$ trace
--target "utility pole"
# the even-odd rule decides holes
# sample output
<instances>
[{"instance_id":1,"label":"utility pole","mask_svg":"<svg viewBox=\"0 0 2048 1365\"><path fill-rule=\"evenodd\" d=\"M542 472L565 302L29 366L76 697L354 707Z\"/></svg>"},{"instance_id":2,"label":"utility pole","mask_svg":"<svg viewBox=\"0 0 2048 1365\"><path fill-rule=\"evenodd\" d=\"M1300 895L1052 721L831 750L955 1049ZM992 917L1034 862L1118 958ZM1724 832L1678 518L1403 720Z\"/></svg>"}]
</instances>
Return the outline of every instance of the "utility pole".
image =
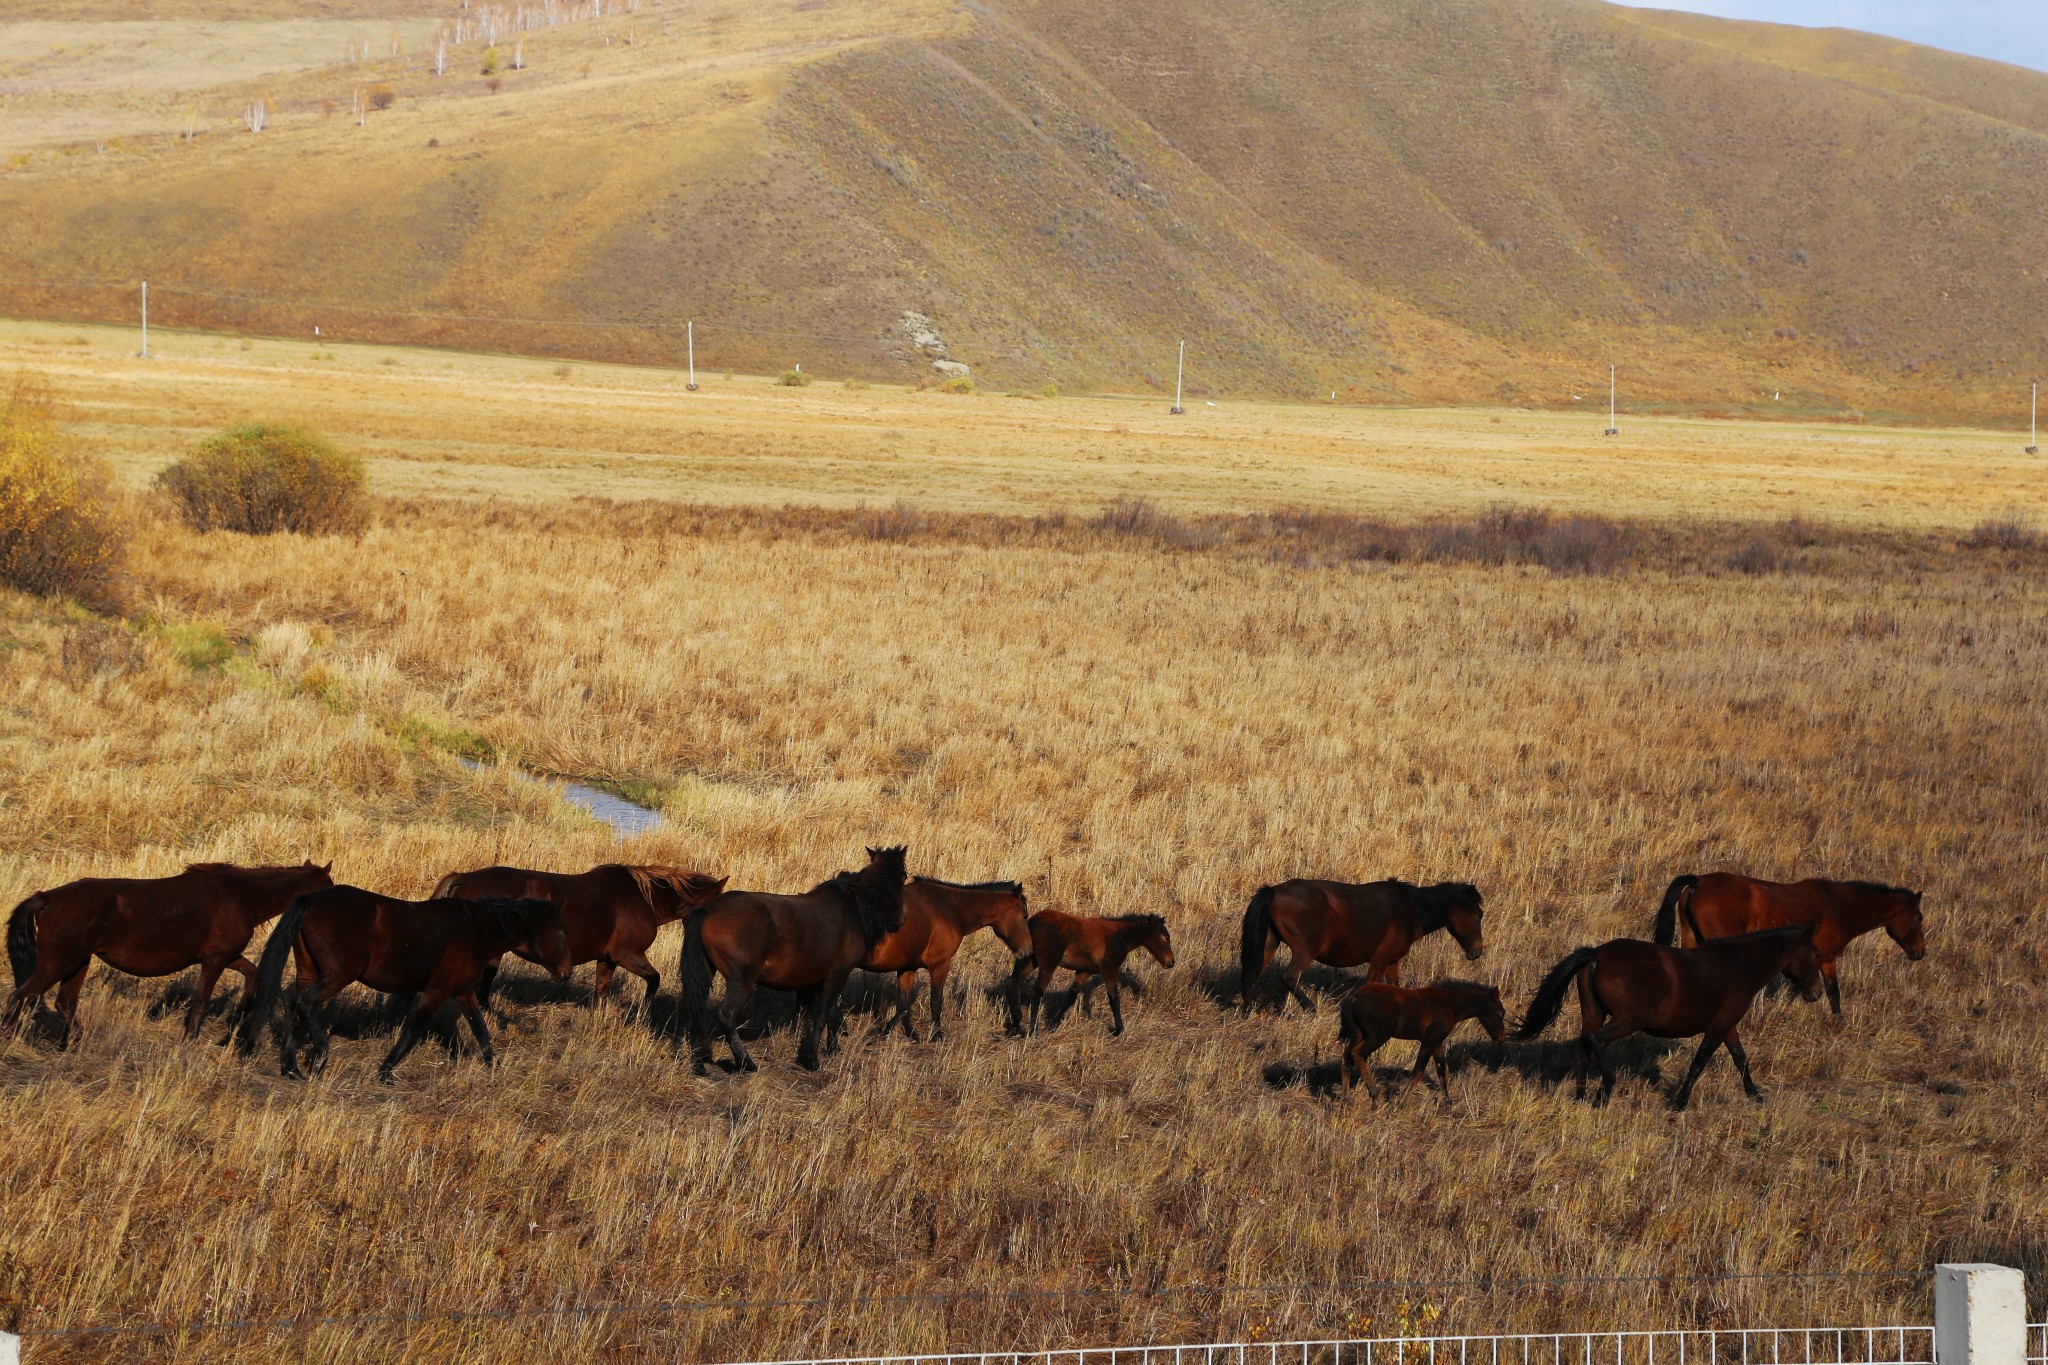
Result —
<instances>
[{"instance_id":1,"label":"utility pole","mask_svg":"<svg viewBox=\"0 0 2048 1365\"><path fill-rule=\"evenodd\" d=\"M1618 436L1616 386L1616 367L1610 364L1610 420L1609 425L1604 434L1608 436Z\"/></svg>"},{"instance_id":2,"label":"utility pole","mask_svg":"<svg viewBox=\"0 0 2048 1365\"><path fill-rule=\"evenodd\" d=\"M2030 420L2030 438L2025 453L2032 455L2039 453L2038 440L2038 396L2039 384L2036 380L2032 386L2032 398Z\"/></svg>"},{"instance_id":3,"label":"utility pole","mask_svg":"<svg viewBox=\"0 0 2048 1365\"><path fill-rule=\"evenodd\" d=\"M141 308L142 342L140 354L140 358L150 358L148 335L148 324L147 281L141 284Z\"/></svg>"},{"instance_id":4,"label":"utility pole","mask_svg":"<svg viewBox=\"0 0 2048 1365\"><path fill-rule=\"evenodd\" d=\"M694 370L694 324L693 320L686 324L688 351L688 376L687 391L698 391L698 385L695 379Z\"/></svg>"},{"instance_id":5,"label":"utility pole","mask_svg":"<svg viewBox=\"0 0 2048 1365\"><path fill-rule=\"evenodd\" d=\"M1170 412L1174 415L1184 415L1184 408L1182 404L1185 355L1185 341L1181 340L1179 344L1179 357L1177 365L1176 388L1176 398Z\"/></svg>"}]
</instances>

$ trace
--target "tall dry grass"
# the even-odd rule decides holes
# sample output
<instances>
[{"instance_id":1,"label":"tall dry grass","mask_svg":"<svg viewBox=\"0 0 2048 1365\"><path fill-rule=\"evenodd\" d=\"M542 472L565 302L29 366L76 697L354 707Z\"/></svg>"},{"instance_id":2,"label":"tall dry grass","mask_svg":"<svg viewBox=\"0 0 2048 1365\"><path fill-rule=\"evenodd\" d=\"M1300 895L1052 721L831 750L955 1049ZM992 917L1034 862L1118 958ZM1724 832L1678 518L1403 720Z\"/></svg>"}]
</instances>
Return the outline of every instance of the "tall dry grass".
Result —
<instances>
[{"instance_id":1,"label":"tall dry grass","mask_svg":"<svg viewBox=\"0 0 2048 1365\"><path fill-rule=\"evenodd\" d=\"M146 532L133 557L155 606L122 667L64 666L68 620L23 597L5 600L0 899L92 871L164 872L193 857L337 859L337 876L419 895L447 868L502 860L571 867L615 855L700 865L757 888L802 887L883 839L908 841L919 871L1023 879L1036 906L1166 914L1183 965L1145 978L1124 1039L1077 1012L1027 1044L1000 1037L1001 953L970 950L944 1045L856 1044L808 1076L774 1033L761 1076L692 1075L674 1041L515 972L497 1072L423 1048L387 1091L372 1079L386 1037L352 996L328 1075L305 1086L176 1034L159 984L94 973L76 1051L10 1039L0 1060L0 1314L32 1332L130 1322L233 1324L139 1335L31 1337L38 1359L698 1359L1365 1331L1884 1321L1925 1316L1923 1269L1939 1257L2042 1263L2040 884L2048 589L2023 550L1928 540L1801 548L1803 572L1741 572L1718 557L1770 528L1678 527L1686 554L1585 574L1531 564L1259 552L1226 534L1205 545L1052 522L966 527L923 515L887 536L847 518L592 505L536 510L445 503L393 508L357 541ZM1769 1105L1748 1105L1721 1062L1682 1118L1661 1097L1687 1054L1639 1043L1611 1109L1570 1099L1567 1045L1458 1048L1457 1104L1332 1102L1313 1085L1335 1061L1333 1015L1240 1018L1226 1006L1235 920L1255 886L1290 874L1474 879L1489 898L1487 977L1518 999L1565 949L1645 926L1669 875L1709 867L1883 877L1926 889L1933 952L1911 965L1880 939L1850 953L1843 1024L1790 1000L1763 1003L1749 1044ZM452 761L482 744L529 767L658 793L669 823L625 847L527 782ZM623 1307L607 1315L488 1316L589 1302ZM1417 952L1416 979L1454 966L1434 942ZM1914 1278L1742 1278L1904 1269Z\"/></svg>"}]
</instances>

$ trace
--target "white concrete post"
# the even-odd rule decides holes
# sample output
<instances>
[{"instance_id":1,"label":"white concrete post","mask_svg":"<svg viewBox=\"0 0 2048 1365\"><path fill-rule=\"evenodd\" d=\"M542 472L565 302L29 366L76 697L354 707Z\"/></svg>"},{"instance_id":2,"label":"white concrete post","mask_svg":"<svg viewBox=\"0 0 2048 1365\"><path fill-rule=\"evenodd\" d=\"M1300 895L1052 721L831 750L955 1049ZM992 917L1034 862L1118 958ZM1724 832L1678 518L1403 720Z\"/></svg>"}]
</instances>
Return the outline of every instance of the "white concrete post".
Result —
<instances>
[{"instance_id":1,"label":"white concrete post","mask_svg":"<svg viewBox=\"0 0 2048 1365\"><path fill-rule=\"evenodd\" d=\"M20 1338L12 1333L0 1332L0 1365L20 1365Z\"/></svg>"},{"instance_id":2,"label":"white concrete post","mask_svg":"<svg viewBox=\"0 0 2048 1365\"><path fill-rule=\"evenodd\" d=\"M2025 1281L2021 1271L1989 1263L1941 1264L1936 1267L1935 1306L1935 1354L1938 1365L2025 1365L2026 1341Z\"/></svg>"}]
</instances>

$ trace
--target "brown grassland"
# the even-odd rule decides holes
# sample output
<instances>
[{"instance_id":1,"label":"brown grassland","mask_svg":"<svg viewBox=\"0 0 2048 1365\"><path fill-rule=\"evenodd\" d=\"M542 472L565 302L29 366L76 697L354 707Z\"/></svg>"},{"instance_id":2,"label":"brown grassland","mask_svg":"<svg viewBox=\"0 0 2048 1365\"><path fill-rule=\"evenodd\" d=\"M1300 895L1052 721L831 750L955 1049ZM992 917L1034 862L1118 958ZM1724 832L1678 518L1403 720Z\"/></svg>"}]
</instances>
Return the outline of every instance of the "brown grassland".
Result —
<instances>
[{"instance_id":1,"label":"brown grassland","mask_svg":"<svg viewBox=\"0 0 2048 1365\"><path fill-rule=\"evenodd\" d=\"M769 385L497 358L170 335L147 365L112 331L0 326L0 372L41 374L82 442L137 491L126 617L0 595L0 904L88 872L165 873L192 859L335 860L337 878L419 896L447 869L502 860L568 868L612 857L687 863L762 889L801 889L882 841L907 841L917 871L1024 880L1035 907L1166 915L1181 965L1144 966L1123 1039L1078 1010L1024 1044L1000 1036L1002 953L977 941L956 976L945 1043L851 1042L816 1075L796 1071L785 1008L766 1007L760 1075L693 1074L673 1037L512 967L497 1071L429 1046L382 1088L371 997L350 993L329 1071L308 1084L177 1034L164 983L93 974L78 1048L0 1039L0 1324L28 1332L31 1360L702 1359L1332 1334L1923 1321L1935 1258L2044 1264L2042 964L2048 557L2024 519L2048 506L2048 467L2001 436L1632 419L1608 442L1594 416L1229 405L1169 421L1156 405ZM1563 951L1646 925L1669 876L1710 867L1894 879L1926 890L1932 952L1912 965L1879 936L1850 952L1842 1022L1791 999L1762 1002L1749 1043L1768 1104L1744 1102L1723 1059L1682 1117L1663 1102L1688 1052L1636 1043L1610 1109L1572 1100L1567 1042L1456 1048L1455 1103L1334 1100L1335 1012L1236 1015L1233 933L1251 891L1290 874L1475 880L1487 893L1489 953L1475 965L1431 941L1410 968L1498 981L1516 1006ZM140 494L151 473L202 435L241 417L308 422L365 456L380 508L360 538L195 536ZM600 783L662 808L662 829L624 844L507 765ZM1498 504L1578 516L1592 553L1496 552ZM655 958L674 981L675 930Z\"/></svg>"}]
</instances>

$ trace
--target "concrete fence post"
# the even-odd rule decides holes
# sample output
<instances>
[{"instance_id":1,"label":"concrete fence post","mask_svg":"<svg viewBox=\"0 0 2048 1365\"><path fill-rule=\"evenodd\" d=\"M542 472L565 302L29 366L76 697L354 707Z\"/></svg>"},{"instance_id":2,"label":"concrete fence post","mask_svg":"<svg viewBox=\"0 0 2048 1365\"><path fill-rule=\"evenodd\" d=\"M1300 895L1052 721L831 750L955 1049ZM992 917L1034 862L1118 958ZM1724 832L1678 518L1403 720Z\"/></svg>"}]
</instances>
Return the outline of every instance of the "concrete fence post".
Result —
<instances>
[{"instance_id":1,"label":"concrete fence post","mask_svg":"<svg viewBox=\"0 0 2048 1365\"><path fill-rule=\"evenodd\" d=\"M2024 1275L2019 1270L1988 1263L1941 1264L1936 1267L1935 1304L1935 1354L1938 1365L2026 1365L2026 1312Z\"/></svg>"},{"instance_id":2,"label":"concrete fence post","mask_svg":"<svg viewBox=\"0 0 2048 1365\"><path fill-rule=\"evenodd\" d=\"M0 1365L20 1365L20 1338L12 1333L0 1332Z\"/></svg>"}]
</instances>

